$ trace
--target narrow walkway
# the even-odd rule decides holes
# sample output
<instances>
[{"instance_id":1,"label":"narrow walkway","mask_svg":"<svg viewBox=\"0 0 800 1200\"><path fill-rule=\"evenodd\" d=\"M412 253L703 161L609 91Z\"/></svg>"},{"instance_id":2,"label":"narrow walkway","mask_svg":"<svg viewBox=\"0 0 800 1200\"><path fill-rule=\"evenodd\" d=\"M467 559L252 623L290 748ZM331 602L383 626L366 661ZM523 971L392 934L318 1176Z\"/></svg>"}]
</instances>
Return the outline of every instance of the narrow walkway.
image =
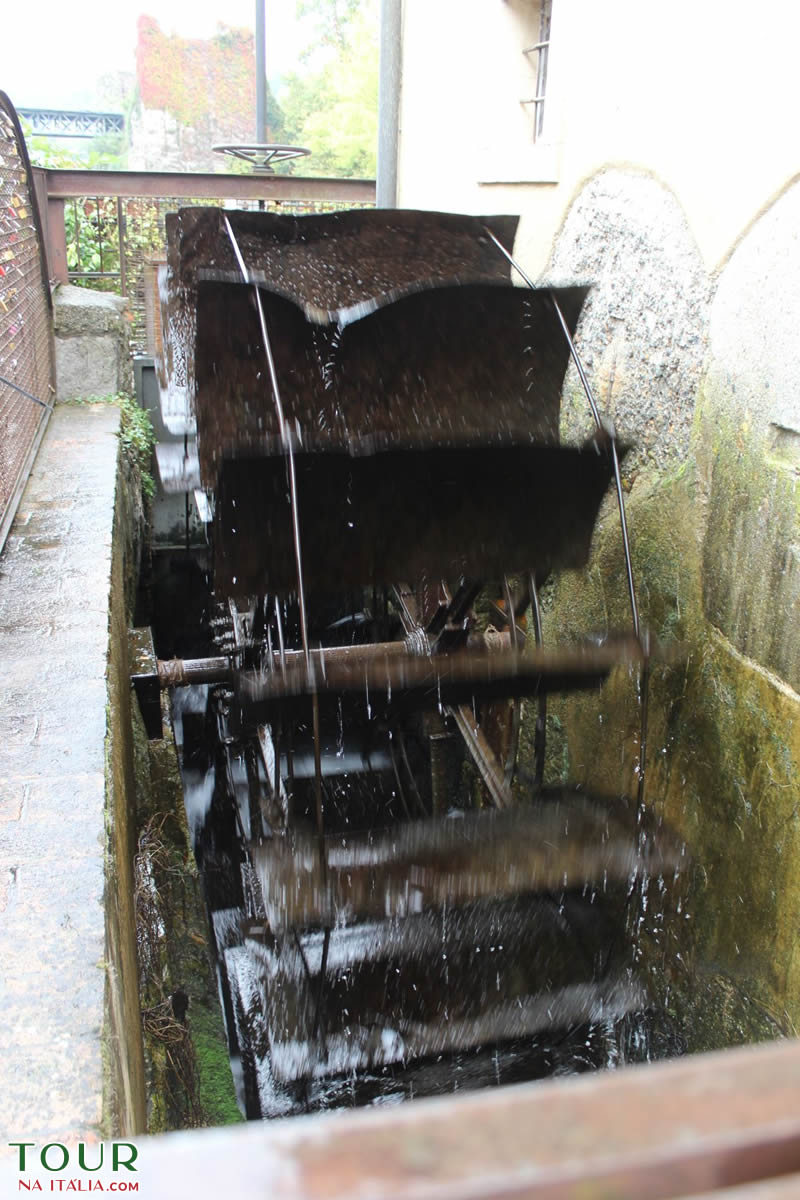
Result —
<instances>
[{"instance_id":1,"label":"narrow walkway","mask_svg":"<svg viewBox=\"0 0 800 1200\"><path fill-rule=\"evenodd\" d=\"M60 407L54 412L0 562L0 1013L0 1146L11 1140L41 1141L91 1135L100 1123L102 1092L101 1032L104 1000L104 755L109 597L119 412L105 405Z\"/></svg>"}]
</instances>

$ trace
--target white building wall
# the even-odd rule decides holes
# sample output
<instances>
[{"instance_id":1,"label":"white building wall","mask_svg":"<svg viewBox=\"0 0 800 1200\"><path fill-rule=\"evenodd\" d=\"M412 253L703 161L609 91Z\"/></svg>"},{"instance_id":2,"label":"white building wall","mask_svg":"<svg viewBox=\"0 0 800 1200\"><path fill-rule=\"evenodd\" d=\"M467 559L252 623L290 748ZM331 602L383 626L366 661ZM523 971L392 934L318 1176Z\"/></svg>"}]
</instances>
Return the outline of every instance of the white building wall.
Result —
<instances>
[{"instance_id":1,"label":"white building wall","mask_svg":"<svg viewBox=\"0 0 800 1200\"><path fill-rule=\"evenodd\" d=\"M668 184L682 207L708 270L718 268L750 222L800 170L800 160L790 126L797 107L797 55L800 42L800 10L779 0L766 0L757 6L743 0L675 0L669 5L649 0L554 0L543 142L534 146L529 135L532 120L518 104L525 96L525 71L536 79L521 50L538 21L538 0L404 0L404 39L399 176L399 205L479 212L521 212L526 216L518 247L530 271L545 268L553 238L582 182L605 167L633 166Z\"/></svg>"}]
</instances>

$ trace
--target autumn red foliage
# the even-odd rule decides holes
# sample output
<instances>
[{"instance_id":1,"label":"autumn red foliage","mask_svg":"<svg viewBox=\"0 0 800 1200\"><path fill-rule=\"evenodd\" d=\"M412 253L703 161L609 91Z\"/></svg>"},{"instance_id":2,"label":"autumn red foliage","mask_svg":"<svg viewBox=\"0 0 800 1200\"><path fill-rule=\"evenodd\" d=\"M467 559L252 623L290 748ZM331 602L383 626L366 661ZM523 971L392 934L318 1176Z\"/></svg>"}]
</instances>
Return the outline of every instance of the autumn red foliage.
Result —
<instances>
[{"instance_id":1,"label":"autumn red foliage","mask_svg":"<svg viewBox=\"0 0 800 1200\"><path fill-rule=\"evenodd\" d=\"M174 34L165 34L153 17L143 15L138 18L138 33L136 53L137 79L140 99L144 108L166 110L183 125L195 127L211 123L228 138L238 140L252 138L256 97L254 39L252 31L219 25L217 34L209 40L187 39Z\"/></svg>"}]
</instances>

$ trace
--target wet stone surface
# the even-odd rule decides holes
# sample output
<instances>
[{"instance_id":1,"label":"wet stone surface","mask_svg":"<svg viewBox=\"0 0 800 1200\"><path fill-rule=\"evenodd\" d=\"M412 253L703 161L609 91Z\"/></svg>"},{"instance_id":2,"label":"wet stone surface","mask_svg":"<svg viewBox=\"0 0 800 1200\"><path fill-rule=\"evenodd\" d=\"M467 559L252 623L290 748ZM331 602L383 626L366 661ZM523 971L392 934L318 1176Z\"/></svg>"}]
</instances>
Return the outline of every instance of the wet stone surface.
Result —
<instances>
[{"instance_id":1,"label":"wet stone surface","mask_svg":"<svg viewBox=\"0 0 800 1200\"><path fill-rule=\"evenodd\" d=\"M0 562L0 857L0 1088L3 1096L1 1141L90 1135L100 1123L102 1096L101 1032L104 1000L104 753L110 569L117 454L118 410L105 406L58 407L54 412Z\"/></svg>"}]
</instances>

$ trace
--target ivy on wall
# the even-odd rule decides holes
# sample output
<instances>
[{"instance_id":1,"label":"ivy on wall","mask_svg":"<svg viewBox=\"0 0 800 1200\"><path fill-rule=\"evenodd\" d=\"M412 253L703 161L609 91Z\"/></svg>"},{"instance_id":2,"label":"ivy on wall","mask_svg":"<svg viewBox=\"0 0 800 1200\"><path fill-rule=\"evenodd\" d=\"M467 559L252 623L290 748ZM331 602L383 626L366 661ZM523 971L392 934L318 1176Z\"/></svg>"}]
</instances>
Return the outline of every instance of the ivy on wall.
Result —
<instances>
[{"instance_id":1,"label":"ivy on wall","mask_svg":"<svg viewBox=\"0 0 800 1200\"><path fill-rule=\"evenodd\" d=\"M141 103L146 108L168 111L181 125L196 127L214 119L215 123L225 126L231 138L247 139L252 137L256 97L254 36L251 31L219 25L217 34L209 40L191 39L164 33L153 16L141 15L138 20L138 36L136 52L137 79Z\"/></svg>"}]
</instances>

